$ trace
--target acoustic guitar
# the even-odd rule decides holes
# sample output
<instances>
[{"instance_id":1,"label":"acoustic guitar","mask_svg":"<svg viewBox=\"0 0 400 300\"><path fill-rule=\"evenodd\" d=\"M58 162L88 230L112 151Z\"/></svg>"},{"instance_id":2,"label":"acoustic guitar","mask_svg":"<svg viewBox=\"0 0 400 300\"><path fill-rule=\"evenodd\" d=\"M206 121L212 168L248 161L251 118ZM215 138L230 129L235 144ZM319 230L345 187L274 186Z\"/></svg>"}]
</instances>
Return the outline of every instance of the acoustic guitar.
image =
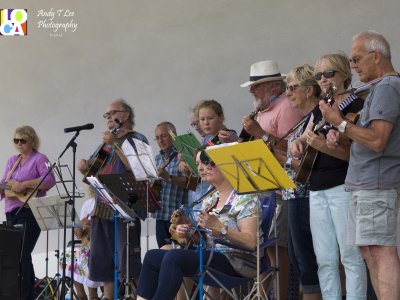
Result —
<instances>
[{"instance_id":1,"label":"acoustic guitar","mask_svg":"<svg viewBox=\"0 0 400 300\"><path fill-rule=\"evenodd\" d=\"M14 180L10 180L9 182L2 184L0 184L0 189L3 189L5 193L6 197L11 199L14 198L18 199L20 202L25 203L28 198L32 192L34 190L32 189L25 189L24 191L20 192L15 192L11 190L11 187L14 182L17 182ZM35 192L32 196L32 197L36 197L37 192Z\"/></svg>"},{"instance_id":2,"label":"acoustic guitar","mask_svg":"<svg viewBox=\"0 0 400 300\"><path fill-rule=\"evenodd\" d=\"M88 170L84 176L83 181L84 183L89 184L87 177L94 176L96 176L99 171L103 166L107 159L110 153L104 150L105 143L103 143L99 148L97 152L94 154L94 158L91 160L90 165ZM115 133L119 131L123 123L117 119L114 121L118 124L111 131L111 133Z\"/></svg>"},{"instance_id":3,"label":"acoustic guitar","mask_svg":"<svg viewBox=\"0 0 400 300\"><path fill-rule=\"evenodd\" d=\"M303 184L307 182L309 178L316 159L318 155L319 151L312 147L307 144L304 154L301 159L299 169L295 178L296 182ZM326 95L323 99L331 106L334 102L333 95L336 88L335 84L331 83L326 93ZM322 116L320 121L314 125L312 131L317 134L320 129L327 123Z\"/></svg>"},{"instance_id":4,"label":"acoustic guitar","mask_svg":"<svg viewBox=\"0 0 400 300\"><path fill-rule=\"evenodd\" d=\"M312 170L319 151L314 148L310 146L306 146L306 151L300 162L298 173L297 171L296 181L300 183L305 184L308 180ZM339 110L342 111L355 100L359 97L356 93L351 93L345 100L339 104ZM359 117L359 113L346 113L345 119L349 122L354 124L358 122ZM326 122L322 117L321 121L314 125L313 132L317 132L325 126ZM334 100L330 94L329 102L327 101L331 106L334 102Z\"/></svg>"}]
</instances>

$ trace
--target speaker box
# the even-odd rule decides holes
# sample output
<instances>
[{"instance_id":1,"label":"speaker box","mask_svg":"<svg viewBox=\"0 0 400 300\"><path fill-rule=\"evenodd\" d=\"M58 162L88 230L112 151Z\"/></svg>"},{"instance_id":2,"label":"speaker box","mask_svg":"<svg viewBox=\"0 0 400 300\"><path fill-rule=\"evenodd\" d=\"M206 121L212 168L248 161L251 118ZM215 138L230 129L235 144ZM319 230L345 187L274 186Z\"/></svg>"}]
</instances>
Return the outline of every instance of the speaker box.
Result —
<instances>
[{"instance_id":1,"label":"speaker box","mask_svg":"<svg viewBox=\"0 0 400 300\"><path fill-rule=\"evenodd\" d=\"M0 300L16 300L20 299L20 267L21 251L23 234L23 230L7 226L0 225Z\"/></svg>"}]
</instances>

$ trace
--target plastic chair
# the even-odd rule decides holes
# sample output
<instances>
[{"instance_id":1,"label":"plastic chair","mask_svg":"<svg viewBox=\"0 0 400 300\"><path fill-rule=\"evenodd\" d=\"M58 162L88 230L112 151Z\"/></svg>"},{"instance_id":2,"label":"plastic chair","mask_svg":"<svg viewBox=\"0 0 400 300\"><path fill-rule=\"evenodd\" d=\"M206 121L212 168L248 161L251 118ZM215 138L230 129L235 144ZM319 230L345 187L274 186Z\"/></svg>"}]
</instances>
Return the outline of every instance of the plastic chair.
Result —
<instances>
[{"instance_id":1,"label":"plastic chair","mask_svg":"<svg viewBox=\"0 0 400 300\"><path fill-rule=\"evenodd\" d=\"M251 299L255 298L260 299L268 299L267 292L262 289L261 283L272 276L276 276L278 269L269 266L266 255L261 256L258 254L260 264L258 267L259 271L258 274L263 273L267 275L260 281L258 276L256 279L252 278L238 277L229 276L214 269L208 265L212 258L212 254L204 268L204 283L205 285L223 289L227 293L235 300L241 299L241 295L236 292L235 288L245 285L254 281L254 285L247 294L244 299ZM263 242L258 245L259 249L259 253L264 253L265 248L275 244L277 254L277 242L276 231L273 239L268 239L269 232L273 223L274 219L276 205L275 192L271 190L268 195L260 199L261 213L261 230L263 238ZM219 244L223 244L236 249L244 250L223 240L215 239L214 242ZM197 286L195 291L191 298L189 296L186 291L187 299L196 299L199 287Z\"/></svg>"}]
</instances>

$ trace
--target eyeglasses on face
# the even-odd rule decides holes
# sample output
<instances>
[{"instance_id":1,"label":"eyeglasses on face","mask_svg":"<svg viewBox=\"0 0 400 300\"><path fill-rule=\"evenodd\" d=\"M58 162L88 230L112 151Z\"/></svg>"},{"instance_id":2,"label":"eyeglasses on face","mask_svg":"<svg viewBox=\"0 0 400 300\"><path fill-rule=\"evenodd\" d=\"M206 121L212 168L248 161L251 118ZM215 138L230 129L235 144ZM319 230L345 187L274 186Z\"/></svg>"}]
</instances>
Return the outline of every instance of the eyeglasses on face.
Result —
<instances>
[{"instance_id":1,"label":"eyeglasses on face","mask_svg":"<svg viewBox=\"0 0 400 300\"><path fill-rule=\"evenodd\" d=\"M19 143L24 144L28 143L27 142L25 139L21 138L22 139L14 138L13 140L14 144L19 144Z\"/></svg>"},{"instance_id":2,"label":"eyeglasses on face","mask_svg":"<svg viewBox=\"0 0 400 300\"><path fill-rule=\"evenodd\" d=\"M215 167L216 165L206 153L205 151L201 151L200 156L200 160L203 165L208 166Z\"/></svg>"},{"instance_id":3,"label":"eyeglasses on face","mask_svg":"<svg viewBox=\"0 0 400 300\"><path fill-rule=\"evenodd\" d=\"M339 71L333 70L326 70L322 72L315 73L314 78L319 81L320 80L322 79L322 75L326 78L330 78L334 77L334 75Z\"/></svg>"},{"instance_id":4,"label":"eyeglasses on face","mask_svg":"<svg viewBox=\"0 0 400 300\"><path fill-rule=\"evenodd\" d=\"M126 112L126 110L112 110L103 114L103 118L107 118L114 115L115 113L120 112Z\"/></svg>"},{"instance_id":5,"label":"eyeglasses on face","mask_svg":"<svg viewBox=\"0 0 400 300\"><path fill-rule=\"evenodd\" d=\"M359 63L360 61L368 55L375 52L376 51L369 51L367 54L361 57L360 56L356 56L349 59L349 62L355 64Z\"/></svg>"},{"instance_id":6,"label":"eyeglasses on face","mask_svg":"<svg viewBox=\"0 0 400 300\"><path fill-rule=\"evenodd\" d=\"M292 93L301 85L299 84L295 84L291 85L287 85L286 87L286 91L290 91Z\"/></svg>"}]
</instances>

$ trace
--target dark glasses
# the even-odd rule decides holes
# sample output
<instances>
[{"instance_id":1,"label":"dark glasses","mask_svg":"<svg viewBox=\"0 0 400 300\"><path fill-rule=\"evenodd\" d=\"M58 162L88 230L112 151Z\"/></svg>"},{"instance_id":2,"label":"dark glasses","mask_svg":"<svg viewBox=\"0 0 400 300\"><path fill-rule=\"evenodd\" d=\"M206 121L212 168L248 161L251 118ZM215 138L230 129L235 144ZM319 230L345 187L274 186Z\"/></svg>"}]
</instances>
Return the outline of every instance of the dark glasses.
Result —
<instances>
[{"instance_id":1,"label":"dark glasses","mask_svg":"<svg viewBox=\"0 0 400 300\"><path fill-rule=\"evenodd\" d=\"M21 139L15 138L13 140L14 144L19 144L17 143L26 144L27 141L25 139Z\"/></svg>"},{"instance_id":2,"label":"dark glasses","mask_svg":"<svg viewBox=\"0 0 400 300\"><path fill-rule=\"evenodd\" d=\"M205 151L201 151L200 156L200 160L203 165L214 167L216 166L214 162L211 159L206 153Z\"/></svg>"},{"instance_id":3,"label":"dark glasses","mask_svg":"<svg viewBox=\"0 0 400 300\"><path fill-rule=\"evenodd\" d=\"M314 78L317 80L321 80L322 76L322 75L326 78L332 78L335 74L338 71L334 70L327 70L323 72L319 72L314 75Z\"/></svg>"},{"instance_id":4,"label":"dark glasses","mask_svg":"<svg viewBox=\"0 0 400 300\"><path fill-rule=\"evenodd\" d=\"M295 84L291 85L287 85L286 87L286 91L290 91L292 94L300 85L298 84Z\"/></svg>"}]
</instances>

